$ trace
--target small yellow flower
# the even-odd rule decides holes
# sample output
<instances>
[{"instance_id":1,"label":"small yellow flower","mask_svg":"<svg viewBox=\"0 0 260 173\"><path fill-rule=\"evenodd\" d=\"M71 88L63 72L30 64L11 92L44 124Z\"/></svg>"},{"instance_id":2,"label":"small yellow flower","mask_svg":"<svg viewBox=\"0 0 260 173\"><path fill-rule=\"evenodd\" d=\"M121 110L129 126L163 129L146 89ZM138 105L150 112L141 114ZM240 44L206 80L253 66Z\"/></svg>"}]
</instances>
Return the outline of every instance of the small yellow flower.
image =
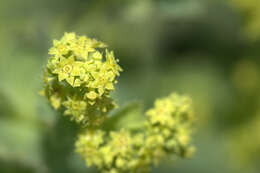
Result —
<instances>
[{"instance_id":1,"label":"small yellow flower","mask_svg":"<svg viewBox=\"0 0 260 173\"><path fill-rule=\"evenodd\" d=\"M99 130L95 131L91 131L91 130L79 135L78 139L75 144L76 148L76 152L80 154L84 159L85 157L86 164L89 166L95 165L100 166L102 165L103 160L101 152L100 147L103 143L104 142L103 138L105 133Z\"/></svg>"},{"instance_id":2,"label":"small yellow flower","mask_svg":"<svg viewBox=\"0 0 260 173\"><path fill-rule=\"evenodd\" d=\"M74 81L74 76L70 73L73 71L73 67L75 60L74 62L74 58L75 57L71 56L67 59L68 58L61 57L59 63L57 65L56 69L54 70L53 71L54 74L58 74L58 79L59 81L63 81L65 78L68 83L72 86L73 86Z\"/></svg>"},{"instance_id":3,"label":"small yellow flower","mask_svg":"<svg viewBox=\"0 0 260 173\"><path fill-rule=\"evenodd\" d=\"M52 105L55 109L58 109L60 107L61 103L61 98L56 95L53 95L50 97L50 101Z\"/></svg>"},{"instance_id":4,"label":"small yellow flower","mask_svg":"<svg viewBox=\"0 0 260 173\"><path fill-rule=\"evenodd\" d=\"M131 138L129 133L125 130L121 130L118 134L118 132L111 132L110 135L112 139L111 144L113 146L114 150L114 152L122 154L126 154L126 153L129 149L130 146L131 148Z\"/></svg>"},{"instance_id":5,"label":"small yellow flower","mask_svg":"<svg viewBox=\"0 0 260 173\"><path fill-rule=\"evenodd\" d=\"M90 99L91 100L95 100L97 97L97 93L93 91L90 91L90 92L86 94L86 97Z\"/></svg>"},{"instance_id":6,"label":"small yellow flower","mask_svg":"<svg viewBox=\"0 0 260 173\"><path fill-rule=\"evenodd\" d=\"M76 121L79 122L83 121L87 121L87 119L85 119L85 115L87 107L87 104L83 101L70 98L67 99L69 100L64 101L63 104L66 108L66 109L64 113L66 115L72 115L72 117L71 118Z\"/></svg>"}]
</instances>

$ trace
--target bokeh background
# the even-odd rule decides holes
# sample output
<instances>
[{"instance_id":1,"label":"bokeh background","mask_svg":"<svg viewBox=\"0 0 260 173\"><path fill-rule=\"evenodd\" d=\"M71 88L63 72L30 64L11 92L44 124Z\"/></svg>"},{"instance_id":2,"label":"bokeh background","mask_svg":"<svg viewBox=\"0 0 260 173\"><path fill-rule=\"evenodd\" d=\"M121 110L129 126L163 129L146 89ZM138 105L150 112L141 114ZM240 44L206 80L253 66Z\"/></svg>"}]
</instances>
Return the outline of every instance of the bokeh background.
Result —
<instances>
[{"instance_id":1,"label":"bokeh background","mask_svg":"<svg viewBox=\"0 0 260 173\"><path fill-rule=\"evenodd\" d=\"M114 97L119 105L123 105L130 101L141 100L145 109L151 106L155 98L165 96L173 91L191 96L193 100L197 118L196 129L193 138L197 151L191 160L171 159L153 168L152 173L171 173L258 173L260 169L260 0L254 0L80 0L0 0L0 173L95 173L96 169L87 169L79 156L74 153L74 143L77 130L76 126L65 117L56 115L45 99L38 94L42 86L42 72L48 56L48 50L51 46L53 39L58 39L66 32L74 32L78 34L96 38L105 42L113 49L124 71L120 77Z\"/></svg>"}]
</instances>

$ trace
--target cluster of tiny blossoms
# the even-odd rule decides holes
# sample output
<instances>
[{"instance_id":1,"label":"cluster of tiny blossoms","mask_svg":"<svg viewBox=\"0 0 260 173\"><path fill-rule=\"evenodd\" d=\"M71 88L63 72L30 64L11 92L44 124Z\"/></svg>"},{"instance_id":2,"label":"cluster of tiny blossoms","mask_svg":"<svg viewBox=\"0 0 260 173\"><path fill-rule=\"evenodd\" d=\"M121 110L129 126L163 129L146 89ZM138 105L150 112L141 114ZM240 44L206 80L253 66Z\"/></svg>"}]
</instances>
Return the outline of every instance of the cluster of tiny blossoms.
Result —
<instances>
[{"instance_id":1,"label":"cluster of tiny blossoms","mask_svg":"<svg viewBox=\"0 0 260 173\"><path fill-rule=\"evenodd\" d=\"M173 94L168 97L156 100L154 108L147 111L146 116L147 117L143 131L135 132L121 130L118 132L110 132L110 135L104 135L107 133L100 130L94 133L90 131L79 135L79 137L76 143L76 150L85 160L88 166L95 166L105 173L139 173L148 172L151 166L158 164L160 160L168 156L172 156L190 157L194 150L194 147L190 146L190 135L194 119L194 118L191 106L191 100L184 96L180 96L176 94Z\"/></svg>"},{"instance_id":2,"label":"cluster of tiny blossoms","mask_svg":"<svg viewBox=\"0 0 260 173\"><path fill-rule=\"evenodd\" d=\"M53 46L49 51L50 56L48 60L47 67L44 74L44 80L45 86L42 94L46 96L54 108L64 110L64 115L69 115L71 119L79 123L86 124L90 122L93 124L99 124L104 118L108 111L112 109L115 105L109 95L110 91L114 90L114 84L117 83L116 78L122 70L117 63L118 61L114 56L113 52L106 49L107 45L94 39L91 39L85 36L78 36L74 33L65 33L63 37L59 40L53 40Z\"/></svg>"},{"instance_id":3,"label":"cluster of tiny blossoms","mask_svg":"<svg viewBox=\"0 0 260 173\"><path fill-rule=\"evenodd\" d=\"M47 97L53 107L67 115L73 120L79 123L84 130L84 133L80 133L75 144L76 152L80 154L88 166L95 166L103 173L141 173L148 172L151 167L167 156L173 156L188 157L193 153L194 149L190 144L190 136L194 120L191 101L188 97L172 94L168 97L156 100L153 108L149 109L146 113L146 119L142 128L137 130L123 129L118 131L103 129L100 125L110 110L116 106L110 97L110 93L113 89L116 82L116 78L122 70L118 64L112 51L107 50L105 44L94 39L91 39L85 36L77 36L73 33L66 33L60 40L54 40L53 47L48 51L50 55L44 75L44 81L45 85L42 94Z\"/></svg>"},{"instance_id":4,"label":"cluster of tiny blossoms","mask_svg":"<svg viewBox=\"0 0 260 173\"><path fill-rule=\"evenodd\" d=\"M87 167L95 166L103 173L120 173L137 172L146 169L145 165L140 165L141 161L141 155L140 149L142 148L144 136L139 134L135 135L131 134L128 130L121 129L118 133L117 131L106 132L99 130L93 133L93 131L88 131L79 135L78 139L76 142L76 152L79 153L86 162Z\"/></svg>"},{"instance_id":5,"label":"cluster of tiny blossoms","mask_svg":"<svg viewBox=\"0 0 260 173\"><path fill-rule=\"evenodd\" d=\"M192 131L192 127L194 122L194 116L191 101L189 97L178 95L174 93L169 96L155 101L154 107L146 112L146 116L148 117L146 124L146 129L147 137L145 143L148 151L154 151L155 156L153 156L155 164L159 162L159 158L167 154L173 153L183 157L190 157L194 151L194 147L190 145L190 136Z\"/></svg>"}]
</instances>

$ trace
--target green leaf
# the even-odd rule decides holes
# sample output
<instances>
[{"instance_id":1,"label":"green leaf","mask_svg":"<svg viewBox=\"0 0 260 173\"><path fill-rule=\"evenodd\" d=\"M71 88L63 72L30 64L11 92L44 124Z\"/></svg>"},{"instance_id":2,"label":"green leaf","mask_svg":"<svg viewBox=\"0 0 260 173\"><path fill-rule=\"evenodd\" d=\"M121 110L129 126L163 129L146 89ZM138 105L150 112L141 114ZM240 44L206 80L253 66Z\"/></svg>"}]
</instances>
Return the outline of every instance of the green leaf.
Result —
<instances>
[{"instance_id":1,"label":"green leaf","mask_svg":"<svg viewBox=\"0 0 260 173\"><path fill-rule=\"evenodd\" d=\"M142 114L143 106L141 103L137 102L132 102L123 107L118 109L118 111L113 112L105 122L103 128L108 131L111 130L118 130L122 128L132 130L139 130L144 127L144 115Z\"/></svg>"},{"instance_id":2,"label":"green leaf","mask_svg":"<svg viewBox=\"0 0 260 173\"><path fill-rule=\"evenodd\" d=\"M40 173L44 168L43 160L41 158L41 151L40 147L41 137L41 130L38 125L30 121L28 122L16 119L1 118L0 121L0 168L2 164L6 165L4 169L9 170L9 167L11 164L18 163L19 168L28 170L27 172L35 172L29 170L37 168ZM11 167L10 170L14 170ZM24 172L19 170L18 172ZM2 168L1 171L2 173Z\"/></svg>"}]
</instances>

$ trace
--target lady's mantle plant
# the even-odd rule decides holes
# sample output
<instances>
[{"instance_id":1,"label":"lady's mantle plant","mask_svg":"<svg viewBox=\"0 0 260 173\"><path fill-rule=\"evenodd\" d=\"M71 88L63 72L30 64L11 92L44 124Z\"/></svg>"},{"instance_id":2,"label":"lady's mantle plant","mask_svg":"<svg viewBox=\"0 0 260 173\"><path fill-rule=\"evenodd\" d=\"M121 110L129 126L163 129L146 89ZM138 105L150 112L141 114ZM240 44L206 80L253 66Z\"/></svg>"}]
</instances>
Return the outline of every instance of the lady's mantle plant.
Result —
<instances>
[{"instance_id":1,"label":"lady's mantle plant","mask_svg":"<svg viewBox=\"0 0 260 173\"><path fill-rule=\"evenodd\" d=\"M194 150L194 147L190 146L190 137L194 120L191 101L188 97L172 94L168 97L156 100L153 108L149 109L144 116L131 114L131 121L127 121L129 117L124 109L121 114L113 114L107 117L108 112L116 107L112 98L110 98L110 92L114 89L114 85L117 81L116 78L122 70L118 64L118 60L114 58L114 53L108 50L106 44L84 36L76 36L75 33L66 33L60 40L54 40L53 45L49 52L50 57L44 74L44 79L45 87L41 94L45 95L53 107L58 110L62 111L81 126L83 130L79 135L75 145L77 154L78 152L86 162L87 166L96 166L101 172L108 173L123 173L148 172L151 166L159 163L160 160L168 156L173 156L190 157ZM124 118L127 123L118 125L117 122L123 122ZM143 118L142 123L139 120Z\"/></svg>"}]
</instances>

